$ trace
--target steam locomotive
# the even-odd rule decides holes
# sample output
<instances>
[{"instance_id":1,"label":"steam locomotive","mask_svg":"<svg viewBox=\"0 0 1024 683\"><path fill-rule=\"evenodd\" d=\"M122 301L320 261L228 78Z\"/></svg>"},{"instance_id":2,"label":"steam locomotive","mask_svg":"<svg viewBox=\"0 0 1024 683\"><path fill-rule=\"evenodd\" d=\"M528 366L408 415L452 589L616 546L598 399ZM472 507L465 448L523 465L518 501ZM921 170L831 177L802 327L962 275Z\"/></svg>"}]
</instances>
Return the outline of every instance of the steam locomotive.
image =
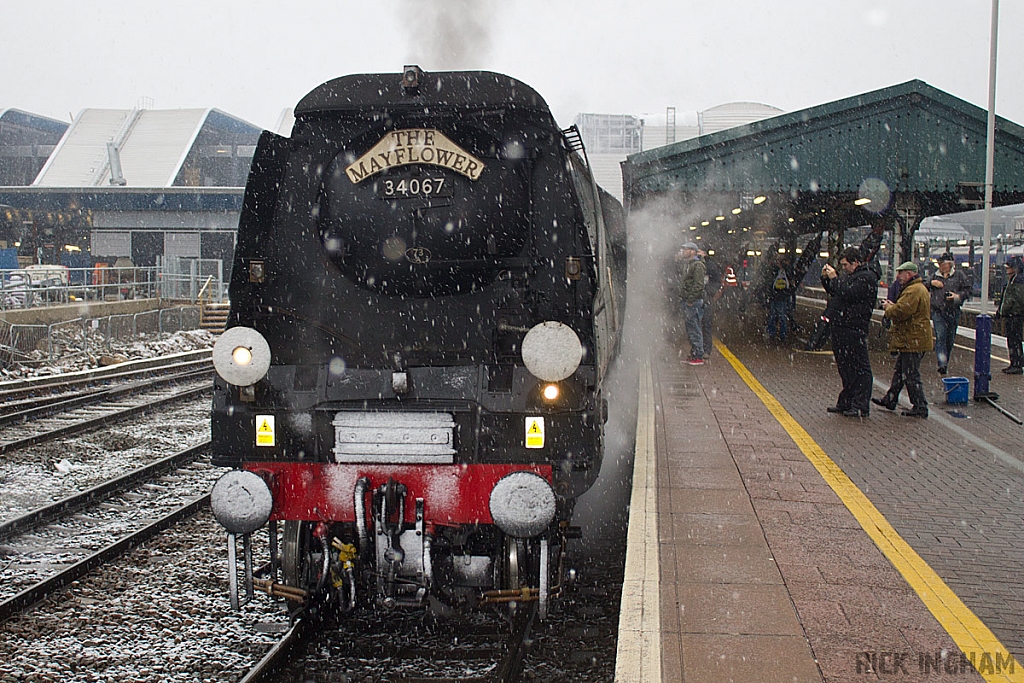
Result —
<instances>
[{"instance_id":1,"label":"steam locomotive","mask_svg":"<svg viewBox=\"0 0 1024 683\"><path fill-rule=\"evenodd\" d=\"M233 562L237 535L246 540L246 584L298 603L330 604L343 611L361 606L467 608L537 602L542 615L560 590L575 500L593 484L601 466L607 405L602 386L619 339L624 301L624 226L621 206L595 183L577 130L560 131L544 100L526 84L491 71L427 73L412 65L401 73L346 76L320 85L299 102L290 139L264 131L255 153L245 192L231 279L229 325L214 347L215 380L211 430L214 464L232 469L213 486L214 516L228 531ZM270 521L268 575L253 579L250 535ZM239 568L231 565L232 597L237 606Z\"/></svg>"}]
</instances>

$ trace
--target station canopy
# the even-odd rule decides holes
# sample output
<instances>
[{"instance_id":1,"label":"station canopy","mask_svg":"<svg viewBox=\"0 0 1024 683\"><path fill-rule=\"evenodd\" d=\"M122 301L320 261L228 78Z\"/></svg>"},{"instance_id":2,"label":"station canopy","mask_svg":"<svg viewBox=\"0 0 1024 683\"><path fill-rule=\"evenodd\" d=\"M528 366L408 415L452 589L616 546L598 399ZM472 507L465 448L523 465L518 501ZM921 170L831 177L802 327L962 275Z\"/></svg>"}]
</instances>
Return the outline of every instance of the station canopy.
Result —
<instances>
[{"instance_id":1,"label":"station canopy","mask_svg":"<svg viewBox=\"0 0 1024 683\"><path fill-rule=\"evenodd\" d=\"M729 240L738 243L758 235L771 239L793 239L796 235L825 231L840 232L849 227L869 225L898 230L907 255L910 238L924 218L983 206L984 192L987 112L918 80L912 81L631 155L622 163L625 205L631 213L647 207L668 211L673 220L709 245ZM1024 127L997 116L993 206L1024 202Z\"/></svg>"}]
</instances>

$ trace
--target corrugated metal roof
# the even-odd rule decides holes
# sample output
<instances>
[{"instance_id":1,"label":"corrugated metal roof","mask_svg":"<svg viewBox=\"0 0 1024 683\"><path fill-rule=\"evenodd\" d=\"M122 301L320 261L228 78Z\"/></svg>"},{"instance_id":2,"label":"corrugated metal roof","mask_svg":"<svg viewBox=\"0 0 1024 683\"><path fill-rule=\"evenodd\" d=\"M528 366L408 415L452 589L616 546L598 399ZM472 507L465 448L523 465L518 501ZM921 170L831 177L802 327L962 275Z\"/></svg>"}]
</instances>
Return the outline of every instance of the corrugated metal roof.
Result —
<instances>
[{"instance_id":1,"label":"corrugated metal roof","mask_svg":"<svg viewBox=\"0 0 1024 683\"><path fill-rule=\"evenodd\" d=\"M134 110L126 109L84 109L75 119L40 172L33 185L48 187L86 187L98 185L98 179L108 162L106 143L116 138L121 130L126 127Z\"/></svg>"},{"instance_id":2,"label":"corrugated metal roof","mask_svg":"<svg viewBox=\"0 0 1024 683\"><path fill-rule=\"evenodd\" d=\"M107 143L113 143L117 149L123 178L127 187L171 187L203 130L208 127L215 130L234 129L250 132L254 142L260 128L214 109L141 110L135 109L85 109L75 119L38 175L33 185L43 187L110 187L111 169Z\"/></svg>"},{"instance_id":3,"label":"corrugated metal roof","mask_svg":"<svg viewBox=\"0 0 1024 683\"><path fill-rule=\"evenodd\" d=\"M210 110L196 109L177 110L146 110L140 111L132 126L128 136L120 146L120 157L123 176L129 187L155 187L170 186L176 177L179 168ZM97 181L96 185L109 185L110 169L108 164L106 171Z\"/></svg>"}]
</instances>

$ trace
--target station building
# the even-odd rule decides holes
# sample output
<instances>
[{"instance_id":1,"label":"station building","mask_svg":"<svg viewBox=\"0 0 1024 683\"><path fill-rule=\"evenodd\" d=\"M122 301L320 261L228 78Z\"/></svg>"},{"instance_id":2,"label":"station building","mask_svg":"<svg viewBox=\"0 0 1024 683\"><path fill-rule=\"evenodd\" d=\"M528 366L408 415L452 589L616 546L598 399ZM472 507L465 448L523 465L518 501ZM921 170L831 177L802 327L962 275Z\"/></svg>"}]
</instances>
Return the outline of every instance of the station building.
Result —
<instances>
[{"instance_id":1,"label":"station building","mask_svg":"<svg viewBox=\"0 0 1024 683\"><path fill-rule=\"evenodd\" d=\"M209 259L230 264L245 182L261 128L216 109L83 109L70 124L16 110L5 110L0 119L0 247L5 255L3 267L13 267L10 262L15 254L17 263L62 263L71 267L89 267L100 261L112 263L127 258L136 266L162 265L169 259Z\"/></svg>"}]
</instances>

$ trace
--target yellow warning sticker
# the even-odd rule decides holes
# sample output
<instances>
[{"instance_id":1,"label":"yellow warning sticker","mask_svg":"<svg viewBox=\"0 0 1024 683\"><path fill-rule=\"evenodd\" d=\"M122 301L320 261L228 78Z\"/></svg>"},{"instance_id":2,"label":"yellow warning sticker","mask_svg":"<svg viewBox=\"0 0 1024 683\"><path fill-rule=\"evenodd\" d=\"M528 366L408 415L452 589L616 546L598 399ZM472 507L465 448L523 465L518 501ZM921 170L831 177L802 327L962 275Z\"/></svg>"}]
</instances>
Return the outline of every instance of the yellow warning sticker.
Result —
<instances>
[{"instance_id":1,"label":"yellow warning sticker","mask_svg":"<svg viewBox=\"0 0 1024 683\"><path fill-rule=\"evenodd\" d=\"M532 417L528 416L525 420L525 447L538 449L544 447L544 417Z\"/></svg>"},{"instance_id":2,"label":"yellow warning sticker","mask_svg":"<svg viewBox=\"0 0 1024 683\"><path fill-rule=\"evenodd\" d=\"M273 415L256 415L256 446L269 446L271 447L275 445L275 419Z\"/></svg>"}]
</instances>

